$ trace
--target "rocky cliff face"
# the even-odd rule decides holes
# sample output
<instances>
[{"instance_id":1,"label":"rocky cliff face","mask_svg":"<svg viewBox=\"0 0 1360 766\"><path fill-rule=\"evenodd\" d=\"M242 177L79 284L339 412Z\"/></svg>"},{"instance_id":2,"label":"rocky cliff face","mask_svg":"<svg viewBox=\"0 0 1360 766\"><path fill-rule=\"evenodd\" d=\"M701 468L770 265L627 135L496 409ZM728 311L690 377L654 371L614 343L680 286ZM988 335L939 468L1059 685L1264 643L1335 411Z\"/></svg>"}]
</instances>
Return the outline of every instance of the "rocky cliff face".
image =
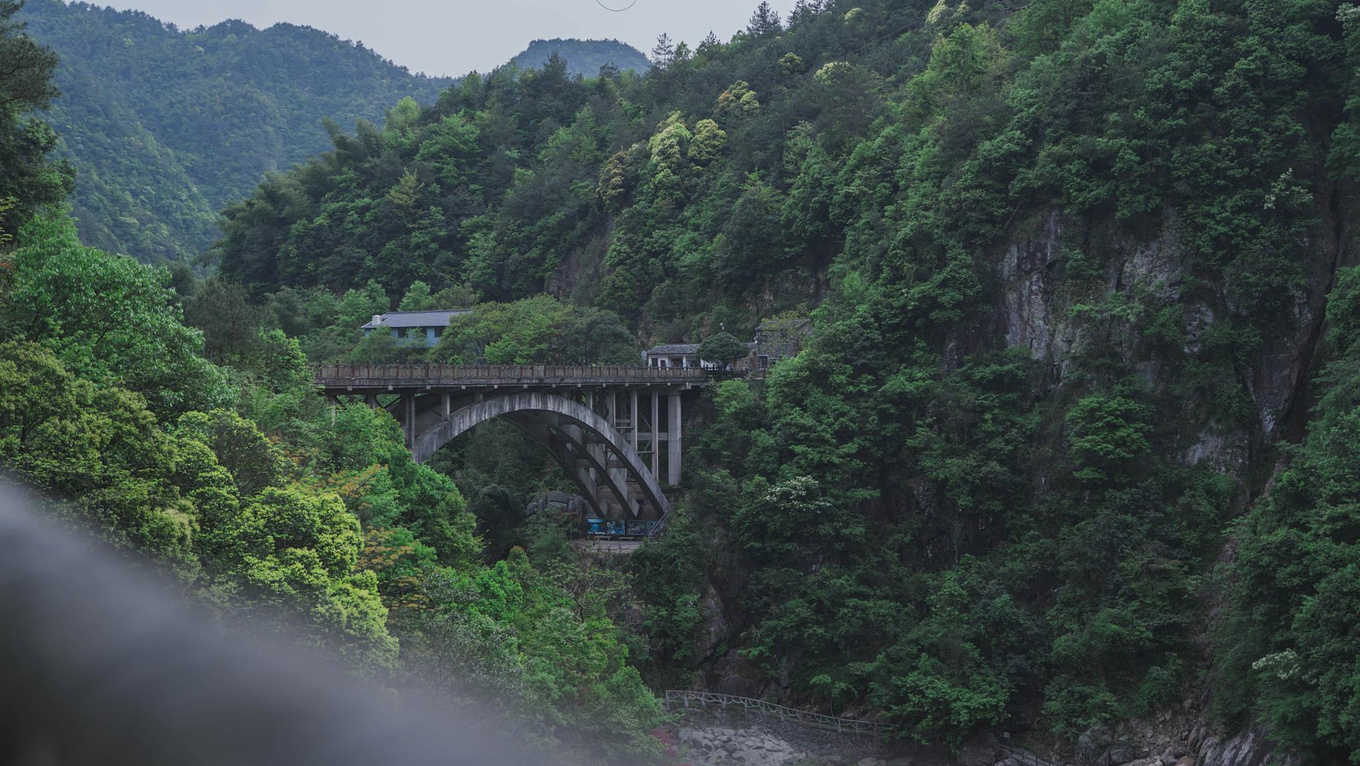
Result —
<instances>
[{"instance_id":1,"label":"rocky cliff face","mask_svg":"<svg viewBox=\"0 0 1360 766\"><path fill-rule=\"evenodd\" d=\"M1174 210L1166 210L1160 232L1141 240L1115 235L1102 245L1104 268L1097 285L1074 291L1070 275L1060 276L1071 223L1058 211L1045 216L1035 235L1017 240L1006 248L998 269L1001 288L996 313L997 331L1009 347L1025 349L1051 369L1053 386L1061 385L1070 369L1070 357L1092 340L1091 305L1121 297L1130 307L1127 322L1135 322L1136 308L1178 304L1183 308L1183 356L1192 358L1205 353L1205 335L1221 318L1239 312L1222 288L1187 272L1181 244L1180 218ZM1208 459L1216 469L1240 477L1252 455L1278 439L1297 436L1297 420L1306 412L1302 405L1324 319L1326 298L1345 253L1346 228L1331 211L1325 212L1309 248L1312 254L1305 264L1305 279L1293 299L1290 316L1263 329L1260 346L1249 365L1236 371L1238 382L1250 391L1258 415L1251 434L1221 430L1224 424L1206 423L1207 429L1187 445L1182 459L1189 465ZM1157 359L1139 362L1139 372L1154 385L1169 383L1168 373ZM1127 345L1122 351L1136 359L1137 349ZM1285 424L1293 424L1296 430L1284 433Z\"/></svg>"},{"instance_id":2,"label":"rocky cliff face","mask_svg":"<svg viewBox=\"0 0 1360 766\"><path fill-rule=\"evenodd\" d=\"M1122 295L1135 304L1179 303L1183 309L1183 358L1194 358L1206 352L1206 336L1224 316L1239 313L1220 286L1194 284L1181 256L1179 216L1166 210L1161 230L1148 239L1120 241L1108 254L1099 293L1076 298L1057 277L1067 221L1056 211L1045 218L1036 236L1009 245L999 268L1003 292L996 314L1007 346L1024 349L1047 366L1053 387L1065 385L1070 357L1091 330L1085 313L1073 310L1079 299L1085 304ZM1205 401L1184 402L1186 430L1179 457L1185 466L1204 465L1235 479L1242 490L1240 508L1262 492L1262 477L1275 473L1273 444L1299 438L1306 424L1310 379L1319 365L1319 340L1323 334L1326 302L1338 269L1346 262L1347 225L1328 205L1310 244L1303 281L1291 304L1288 320L1264 328L1257 353L1220 384L1242 386L1250 394L1255 414L1254 423L1230 423L1205 416ZM1215 733L1203 718L1202 705L1186 700L1186 713L1147 724L1125 723L1120 741L1142 743L1125 751L1111 745L1098 754L1088 744L1074 755L1078 765L1156 762L1170 766L1260 766L1269 758L1272 763L1295 763L1276 754L1268 733L1257 725L1237 733ZM1168 386L1174 373L1154 358L1137 363L1139 373L1153 386ZM1205 628L1217 612L1215 595L1207 595ZM1231 561L1235 544L1228 539L1216 563ZM1191 692L1201 701L1213 692L1209 687ZM1101 732L1092 730L1085 739L1100 739Z\"/></svg>"},{"instance_id":3,"label":"rocky cliff face","mask_svg":"<svg viewBox=\"0 0 1360 766\"><path fill-rule=\"evenodd\" d=\"M1215 736L1204 726L1192 732L1189 742L1198 757L1196 766L1263 766L1268 762L1274 766L1298 766L1298 759L1277 754L1273 743L1260 727L1251 727L1230 738L1222 739Z\"/></svg>"}]
</instances>

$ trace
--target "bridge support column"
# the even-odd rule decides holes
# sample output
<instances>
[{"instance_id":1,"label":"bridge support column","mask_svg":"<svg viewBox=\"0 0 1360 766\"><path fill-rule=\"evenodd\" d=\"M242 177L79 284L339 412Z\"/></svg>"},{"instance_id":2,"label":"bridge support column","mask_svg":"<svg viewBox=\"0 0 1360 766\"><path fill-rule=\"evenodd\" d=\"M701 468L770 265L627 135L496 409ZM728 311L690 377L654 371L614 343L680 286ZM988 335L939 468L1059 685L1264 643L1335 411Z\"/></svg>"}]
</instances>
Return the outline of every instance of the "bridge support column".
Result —
<instances>
[{"instance_id":1,"label":"bridge support column","mask_svg":"<svg viewBox=\"0 0 1360 766\"><path fill-rule=\"evenodd\" d=\"M636 389L629 390L630 400L630 429L631 445L636 452L639 446L638 440L639 428L639 406L638 393Z\"/></svg>"},{"instance_id":2,"label":"bridge support column","mask_svg":"<svg viewBox=\"0 0 1360 766\"><path fill-rule=\"evenodd\" d=\"M650 442L651 455L650 466L652 475L659 481L661 477L659 469L659 393L651 391L651 414L650 423L651 427Z\"/></svg>"},{"instance_id":3,"label":"bridge support column","mask_svg":"<svg viewBox=\"0 0 1360 766\"><path fill-rule=\"evenodd\" d=\"M441 394L441 420L448 420L451 414L451 396L448 392Z\"/></svg>"},{"instance_id":4,"label":"bridge support column","mask_svg":"<svg viewBox=\"0 0 1360 766\"><path fill-rule=\"evenodd\" d=\"M598 485L593 474L593 470L583 461L577 461L577 472L581 486L588 487L594 508L598 508L597 512L601 517L605 517L609 514L600 506L600 493L598 489Z\"/></svg>"},{"instance_id":5,"label":"bridge support column","mask_svg":"<svg viewBox=\"0 0 1360 766\"><path fill-rule=\"evenodd\" d=\"M608 458L606 446L595 436L582 434L585 445L585 449L594 463L603 467L607 473L608 469ZM605 493L601 493L601 507L613 511L614 499ZM593 484L599 485L606 480L605 476L598 475L594 467L589 469Z\"/></svg>"},{"instance_id":6,"label":"bridge support column","mask_svg":"<svg viewBox=\"0 0 1360 766\"><path fill-rule=\"evenodd\" d=\"M682 416L681 407L681 398L679 394L668 394L668 454L667 481L672 485L679 485L681 477L681 420Z\"/></svg>"},{"instance_id":7,"label":"bridge support column","mask_svg":"<svg viewBox=\"0 0 1360 766\"><path fill-rule=\"evenodd\" d=\"M378 405L377 396L374 394L366 394L365 397L365 402L370 408L374 410L378 409Z\"/></svg>"},{"instance_id":8,"label":"bridge support column","mask_svg":"<svg viewBox=\"0 0 1360 766\"><path fill-rule=\"evenodd\" d=\"M409 449L415 445L416 425L416 396L412 393L403 393L401 396L401 406L404 417L403 430L405 434L406 445Z\"/></svg>"},{"instance_id":9,"label":"bridge support column","mask_svg":"<svg viewBox=\"0 0 1360 766\"><path fill-rule=\"evenodd\" d=\"M610 480L617 486L623 487L627 490L628 474L627 469L622 464L612 460L608 470ZM623 510L625 517L630 514L635 517L638 510L631 492L625 490L625 497L622 498L624 505Z\"/></svg>"}]
</instances>

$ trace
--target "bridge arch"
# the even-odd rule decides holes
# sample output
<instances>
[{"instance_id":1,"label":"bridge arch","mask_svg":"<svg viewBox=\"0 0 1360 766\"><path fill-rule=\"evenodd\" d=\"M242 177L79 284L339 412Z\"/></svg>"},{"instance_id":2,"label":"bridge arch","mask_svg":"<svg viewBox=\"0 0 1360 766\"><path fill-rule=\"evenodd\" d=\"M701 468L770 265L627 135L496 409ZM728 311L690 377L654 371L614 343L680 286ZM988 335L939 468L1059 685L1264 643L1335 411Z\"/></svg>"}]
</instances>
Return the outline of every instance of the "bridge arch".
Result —
<instances>
[{"instance_id":1,"label":"bridge arch","mask_svg":"<svg viewBox=\"0 0 1360 766\"><path fill-rule=\"evenodd\" d=\"M488 420L503 418L524 430L547 448L583 491L595 511L605 514L605 504L597 493L597 487L602 487L613 495L623 509L637 518L646 503L657 521L663 519L669 511L669 501L633 445L607 419L583 404L553 393L535 391L492 395L457 408L414 437L411 447L416 462L424 462L445 444ZM580 472L584 469L592 472L589 480ZM634 503L633 486L640 496Z\"/></svg>"},{"instance_id":2,"label":"bridge arch","mask_svg":"<svg viewBox=\"0 0 1360 766\"><path fill-rule=\"evenodd\" d=\"M627 529L653 529L641 523L660 521L667 515L670 505L658 482L663 474L670 485L680 485L682 446L682 397L708 381L704 369L625 366L384 364L323 364L315 367L316 389L337 407L342 400L362 397L369 407L386 409L402 426L406 444L418 462L425 461L444 444L488 419L501 418L515 425L548 449L553 458L566 468L599 518L628 521Z\"/></svg>"}]
</instances>

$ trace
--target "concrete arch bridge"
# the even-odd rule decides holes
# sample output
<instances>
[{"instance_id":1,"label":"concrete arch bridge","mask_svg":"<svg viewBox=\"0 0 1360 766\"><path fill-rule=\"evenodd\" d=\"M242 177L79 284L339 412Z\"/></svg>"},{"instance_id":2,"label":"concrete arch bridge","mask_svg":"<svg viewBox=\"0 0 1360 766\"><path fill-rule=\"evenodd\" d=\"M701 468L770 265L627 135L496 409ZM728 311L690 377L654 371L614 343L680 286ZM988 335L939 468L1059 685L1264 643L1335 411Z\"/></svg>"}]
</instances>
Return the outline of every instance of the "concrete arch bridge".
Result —
<instances>
[{"instance_id":1,"label":"concrete arch bridge","mask_svg":"<svg viewBox=\"0 0 1360 766\"><path fill-rule=\"evenodd\" d=\"M682 401L685 393L704 384L707 375L702 369L664 369L616 366L561 366L557 365L465 366L426 364L364 365L330 364L315 367L316 384L333 404L358 397L373 407L384 406L402 426L408 446L417 462L424 462L443 445L489 419L498 418L513 423L549 451L582 492L593 513L607 524L607 532L649 535L670 511L662 486L680 484L682 460Z\"/></svg>"}]
</instances>

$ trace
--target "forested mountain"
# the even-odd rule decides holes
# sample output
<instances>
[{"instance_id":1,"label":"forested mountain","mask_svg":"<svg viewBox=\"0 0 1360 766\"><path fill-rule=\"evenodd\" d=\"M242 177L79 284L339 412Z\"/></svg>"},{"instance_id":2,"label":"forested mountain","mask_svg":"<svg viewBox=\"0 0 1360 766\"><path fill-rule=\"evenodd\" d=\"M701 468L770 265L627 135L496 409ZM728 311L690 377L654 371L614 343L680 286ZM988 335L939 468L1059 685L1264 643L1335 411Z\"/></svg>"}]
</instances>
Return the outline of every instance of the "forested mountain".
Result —
<instances>
[{"instance_id":1,"label":"forested mountain","mask_svg":"<svg viewBox=\"0 0 1360 766\"><path fill-rule=\"evenodd\" d=\"M29 23L29 33L61 56L55 80L61 93L45 118L62 136L63 150L79 172L72 203L83 241L103 249L131 254L144 261L193 257L217 239L217 210L248 193L267 171L285 169L330 146L325 121L348 127L359 119L378 120L404 96L430 104L451 80L414 75L366 49L315 29L282 24L261 31L237 20L205 28L182 31L142 13L55 0L29 0L18 18Z\"/></svg>"},{"instance_id":2,"label":"forested mountain","mask_svg":"<svg viewBox=\"0 0 1360 766\"><path fill-rule=\"evenodd\" d=\"M651 63L644 54L631 46L616 40L553 39L532 41L527 49L513 58L511 63L522 69L538 69L543 67L554 54L565 60L569 74L585 77L596 77L602 67L611 66L617 70L643 73L651 68Z\"/></svg>"},{"instance_id":3,"label":"forested mountain","mask_svg":"<svg viewBox=\"0 0 1360 766\"><path fill-rule=\"evenodd\" d=\"M1098 741L1110 722L1161 715L1188 729L1205 719L1229 735L1256 719L1281 743L1320 763L1360 753L1356 575L1360 570L1354 465L1357 401L1351 394L1352 218L1359 153L1355 112L1360 32L1353 7L1325 1L1036 0L1030 4L808 0L785 21L762 5L743 34L690 49L661 42L648 76L573 80L563 65L466 79L421 113L335 141L335 148L229 208L220 270L291 324L334 290L382 298L449 289L507 303L545 293L621 316L645 341L699 340L723 327L748 335L763 317L811 312L812 346L758 383L731 380L715 388L687 488L684 522L632 559L648 608L649 674L888 717L903 736L958 745L991 726L1030 726L1059 742ZM544 359L552 343L497 346L500 361ZM424 359L477 361L448 337ZM363 359L404 353L359 346Z\"/></svg>"},{"instance_id":4,"label":"forested mountain","mask_svg":"<svg viewBox=\"0 0 1360 766\"><path fill-rule=\"evenodd\" d=\"M29 113L45 103L52 60L5 25L0 36L26 51L25 79L0 83L0 199L10 242L0 263L0 458L115 543L151 553L210 605L255 617L268 605L307 614L315 642L363 666L473 682L561 741L588 742L607 757L658 753L645 733L661 713L648 689L693 685L887 721L896 737L972 752L1003 730L1068 761L1121 763L1156 741L1215 766L1255 766L1268 758L1323 765L1360 758L1360 319L1360 273L1352 258L1360 141L1360 10L1329 0L998 0L805 0L784 20L763 3L733 40L657 47L652 71L573 78L564 59L464 78L426 107L404 100L385 120L331 136L331 147L226 207L218 275L202 282L82 248L57 214L70 174L46 157L56 138ZM420 466L411 462L392 419L357 405L328 418L308 384L306 360L619 363L648 343L750 335L763 319L811 317L808 346L761 377L714 381L687 427L686 479L664 531L617 569L595 566L567 544L576 520L523 514L526 498L565 479L511 426L483 425ZM476 305L429 350L357 332L373 312Z\"/></svg>"}]
</instances>

